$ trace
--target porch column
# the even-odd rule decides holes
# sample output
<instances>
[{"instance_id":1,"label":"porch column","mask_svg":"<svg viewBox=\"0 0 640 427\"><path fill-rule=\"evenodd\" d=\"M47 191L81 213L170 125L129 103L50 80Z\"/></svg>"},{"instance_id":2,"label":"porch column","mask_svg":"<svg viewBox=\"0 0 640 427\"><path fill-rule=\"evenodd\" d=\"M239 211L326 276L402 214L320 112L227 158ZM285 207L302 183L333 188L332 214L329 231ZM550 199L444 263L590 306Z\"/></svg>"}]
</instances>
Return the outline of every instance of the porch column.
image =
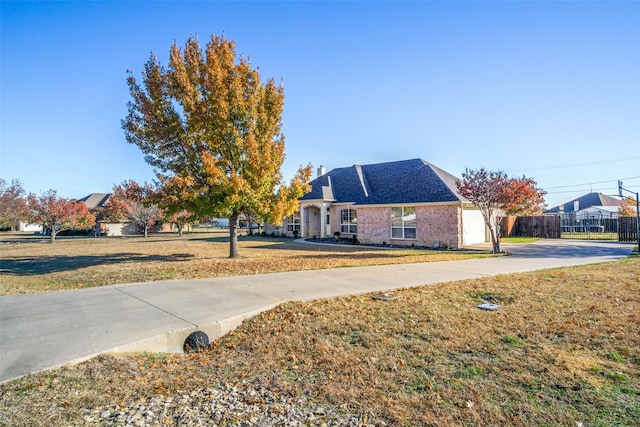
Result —
<instances>
[{"instance_id":1,"label":"porch column","mask_svg":"<svg viewBox=\"0 0 640 427\"><path fill-rule=\"evenodd\" d=\"M308 237L307 234L307 230L306 217L305 212L306 206L305 206L301 204L300 207L300 233L299 237Z\"/></svg>"},{"instance_id":2,"label":"porch column","mask_svg":"<svg viewBox=\"0 0 640 427\"><path fill-rule=\"evenodd\" d=\"M327 205L324 203L322 203L320 209L320 237L326 237L327 234L326 229L326 221Z\"/></svg>"}]
</instances>

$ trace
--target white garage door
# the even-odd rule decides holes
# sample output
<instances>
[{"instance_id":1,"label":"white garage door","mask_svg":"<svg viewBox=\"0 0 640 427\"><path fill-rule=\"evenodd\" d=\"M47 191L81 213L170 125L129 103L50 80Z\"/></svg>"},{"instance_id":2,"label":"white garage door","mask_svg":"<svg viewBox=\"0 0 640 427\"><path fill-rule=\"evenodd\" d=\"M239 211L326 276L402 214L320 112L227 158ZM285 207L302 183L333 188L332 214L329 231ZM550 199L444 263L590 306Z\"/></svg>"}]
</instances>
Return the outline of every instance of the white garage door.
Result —
<instances>
[{"instance_id":1,"label":"white garage door","mask_svg":"<svg viewBox=\"0 0 640 427\"><path fill-rule=\"evenodd\" d=\"M486 242L486 228L482 214L480 210L469 210L463 209L462 214L463 242L463 246L466 246Z\"/></svg>"}]
</instances>

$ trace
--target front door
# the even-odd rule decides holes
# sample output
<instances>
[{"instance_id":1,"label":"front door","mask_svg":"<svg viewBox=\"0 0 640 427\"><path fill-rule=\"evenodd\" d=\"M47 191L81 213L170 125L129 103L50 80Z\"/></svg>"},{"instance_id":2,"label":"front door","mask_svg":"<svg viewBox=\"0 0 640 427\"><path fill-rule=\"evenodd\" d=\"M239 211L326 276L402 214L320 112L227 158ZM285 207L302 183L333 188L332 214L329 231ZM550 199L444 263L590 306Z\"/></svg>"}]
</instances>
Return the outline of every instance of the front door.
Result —
<instances>
[{"instance_id":1,"label":"front door","mask_svg":"<svg viewBox=\"0 0 640 427\"><path fill-rule=\"evenodd\" d=\"M306 237L321 237L321 213L319 207L312 206L307 208L305 214L305 221Z\"/></svg>"}]
</instances>

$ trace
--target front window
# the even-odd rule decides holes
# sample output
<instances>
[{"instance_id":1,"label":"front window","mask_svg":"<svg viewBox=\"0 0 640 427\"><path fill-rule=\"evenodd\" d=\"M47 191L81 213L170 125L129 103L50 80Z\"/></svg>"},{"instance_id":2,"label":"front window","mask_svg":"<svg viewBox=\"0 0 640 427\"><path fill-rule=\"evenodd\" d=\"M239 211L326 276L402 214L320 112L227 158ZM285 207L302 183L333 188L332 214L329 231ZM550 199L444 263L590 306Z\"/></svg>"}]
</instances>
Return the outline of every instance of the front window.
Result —
<instances>
[{"instance_id":1,"label":"front window","mask_svg":"<svg viewBox=\"0 0 640 427\"><path fill-rule=\"evenodd\" d=\"M340 215L341 221L340 223L341 227L340 232L344 234L357 234L357 217L356 210L350 209L346 209L341 211L341 217Z\"/></svg>"},{"instance_id":2,"label":"front window","mask_svg":"<svg viewBox=\"0 0 640 427\"><path fill-rule=\"evenodd\" d=\"M416 239L416 216L415 207L401 207L395 208L395 207L391 209L392 237L394 239L407 239L412 240Z\"/></svg>"},{"instance_id":3,"label":"front window","mask_svg":"<svg viewBox=\"0 0 640 427\"><path fill-rule=\"evenodd\" d=\"M297 212L292 215L288 217L287 218L287 230L288 232L292 232L296 231L300 232L300 214L301 213Z\"/></svg>"}]
</instances>

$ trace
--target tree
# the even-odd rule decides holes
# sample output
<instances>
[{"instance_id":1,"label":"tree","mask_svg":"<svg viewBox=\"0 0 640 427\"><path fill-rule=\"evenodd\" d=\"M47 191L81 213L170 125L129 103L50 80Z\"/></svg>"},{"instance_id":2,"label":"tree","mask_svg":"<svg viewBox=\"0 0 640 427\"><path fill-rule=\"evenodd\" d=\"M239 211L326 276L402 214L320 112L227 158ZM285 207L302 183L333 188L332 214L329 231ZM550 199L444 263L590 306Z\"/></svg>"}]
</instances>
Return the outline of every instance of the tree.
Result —
<instances>
[{"instance_id":1,"label":"tree","mask_svg":"<svg viewBox=\"0 0 640 427\"><path fill-rule=\"evenodd\" d=\"M153 54L145 65L140 84L130 70L127 81L132 99L128 104L128 114L122 123L127 141L138 146L143 152L148 163L154 166L164 194L174 198L181 208L200 218L219 216L230 218L230 258L238 257L237 220L240 214L246 212L264 220L280 220L297 209L297 199L308 190L307 182L311 175L311 165L300 169L289 186L282 181L281 168L284 158L285 137L281 132L281 118L284 101L284 90L271 79L262 84L259 73L245 57L236 58L235 43L213 34L204 51L196 38L190 37L183 50L174 43L171 49L168 69L162 66Z\"/></svg>"},{"instance_id":2,"label":"tree","mask_svg":"<svg viewBox=\"0 0 640 427\"><path fill-rule=\"evenodd\" d=\"M185 210L181 210L176 212L170 213L170 211L164 211L163 219L167 222L169 222L176 225L178 229L178 234L181 238L183 236L183 232L185 225L195 222L195 218L192 214Z\"/></svg>"},{"instance_id":3,"label":"tree","mask_svg":"<svg viewBox=\"0 0 640 427\"><path fill-rule=\"evenodd\" d=\"M503 208L507 215L518 216L537 216L542 214L545 206L544 197L547 193L538 187L536 181L523 175L521 178L511 178L506 180L502 187L502 196Z\"/></svg>"},{"instance_id":4,"label":"tree","mask_svg":"<svg viewBox=\"0 0 640 427\"><path fill-rule=\"evenodd\" d=\"M637 214L636 208L636 204L635 200L627 197L623 197L621 204L618 209L619 216L636 216Z\"/></svg>"},{"instance_id":5,"label":"tree","mask_svg":"<svg viewBox=\"0 0 640 427\"><path fill-rule=\"evenodd\" d=\"M121 220L126 218L143 230L144 238L148 237L148 229L155 224L162 215L161 211L157 204L159 195L157 189L151 184L145 183L141 185L134 181L130 180L114 186L112 194L106 204L109 217L113 220Z\"/></svg>"},{"instance_id":6,"label":"tree","mask_svg":"<svg viewBox=\"0 0 640 427\"><path fill-rule=\"evenodd\" d=\"M515 215L536 215L542 212L545 192L537 187L534 180L526 177L518 178L509 178L504 171L488 171L484 168L474 170L466 168L462 175L462 180L456 183L459 193L474 204L481 210L485 223L489 229L494 253L500 253L500 243L498 229L501 218L504 214Z\"/></svg>"},{"instance_id":7,"label":"tree","mask_svg":"<svg viewBox=\"0 0 640 427\"><path fill-rule=\"evenodd\" d=\"M95 216L89 212L88 208L84 203L73 200L58 197L56 190L49 190L38 197L30 193L27 199L27 203L29 211L29 220L34 223L41 224L45 230L50 233L50 242L54 243L57 235L60 231L70 229L86 229L92 227L95 223Z\"/></svg>"},{"instance_id":8,"label":"tree","mask_svg":"<svg viewBox=\"0 0 640 427\"><path fill-rule=\"evenodd\" d=\"M202 219L196 213L188 211L185 207L188 203L181 198L182 193L178 191L172 191L168 188L161 188L156 191L156 197L159 205L162 209L162 219L177 226L179 236L183 237L183 230L185 225Z\"/></svg>"},{"instance_id":9,"label":"tree","mask_svg":"<svg viewBox=\"0 0 640 427\"><path fill-rule=\"evenodd\" d=\"M10 228L13 230L18 221L26 218L28 213L25 196L25 192L20 181L13 179L9 185L4 179L0 178L0 228Z\"/></svg>"}]
</instances>

